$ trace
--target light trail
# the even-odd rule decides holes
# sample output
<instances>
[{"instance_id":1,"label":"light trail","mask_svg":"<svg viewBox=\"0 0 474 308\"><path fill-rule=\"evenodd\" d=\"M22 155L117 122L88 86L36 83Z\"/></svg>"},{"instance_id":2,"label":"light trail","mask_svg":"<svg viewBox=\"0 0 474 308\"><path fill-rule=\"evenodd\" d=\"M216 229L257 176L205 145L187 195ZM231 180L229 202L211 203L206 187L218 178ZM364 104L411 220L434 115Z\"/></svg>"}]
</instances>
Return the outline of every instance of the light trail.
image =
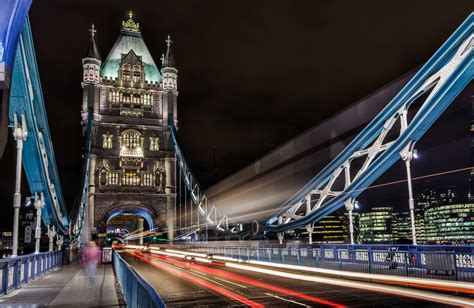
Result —
<instances>
[{"instance_id":1,"label":"light trail","mask_svg":"<svg viewBox=\"0 0 474 308\"><path fill-rule=\"evenodd\" d=\"M449 281L411 277L411 278L389 275L354 272L328 269L313 267L298 265L285 264L262 261L254 260L243 260L230 257L215 255L206 257L208 259L222 261L226 261L244 263L263 266L270 267L323 274L338 276L346 278L368 280L405 286L421 287L427 289L431 289L469 294L474 296L474 287L472 283L456 281ZM184 251L174 250L167 250L165 251L172 251L173 255L177 255L180 257L187 254L193 254ZM204 254L195 254L201 256ZM218 263L213 263L214 265L218 265Z\"/></svg>"},{"instance_id":2,"label":"light trail","mask_svg":"<svg viewBox=\"0 0 474 308\"><path fill-rule=\"evenodd\" d=\"M235 293L212 284L202 279L172 268L152 261L136 252L131 252L127 251L137 258L148 263L153 266L171 273L175 275L197 284L203 287L225 296L239 302L251 307L261 308L265 307L261 304L253 301Z\"/></svg>"},{"instance_id":3,"label":"light trail","mask_svg":"<svg viewBox=\"0 0 474 308\"><path fill-rule=\"evenodd\" d=\"M346 306L326 300L305 294L285 288L283 288L267 283L259 281L249 278L233 273L218 269L208 267L201 265L195 264L180 260L155 256L149 256L152 258L158 259L163 261L169 263L176 265L183 265L191 269L203 272L242 283L248 285L287 295L292 296L315 303L322 304L331 307L342 308Z\"/></svg>"},{"instance_id":4,"label":"light trail","mask_svg":"<svg viewBox=\"0 0 474 308\"><path fill-rule=\"evenodd\" d=\"M233 268L271 275L281 277L292 279L315 282L339 286L343 286L353 288L369 291L373 291L387 294L391 294L436 302L465 307L465 306L474 307L474 301L469 299L440 294L409 289L384 285L378 285L371 283L366 283L342 280L338 279L313 276L292 273L273 270L260 268L253 266L231 263L226 263L226 266Z\"/></svg>"}]
</instances>

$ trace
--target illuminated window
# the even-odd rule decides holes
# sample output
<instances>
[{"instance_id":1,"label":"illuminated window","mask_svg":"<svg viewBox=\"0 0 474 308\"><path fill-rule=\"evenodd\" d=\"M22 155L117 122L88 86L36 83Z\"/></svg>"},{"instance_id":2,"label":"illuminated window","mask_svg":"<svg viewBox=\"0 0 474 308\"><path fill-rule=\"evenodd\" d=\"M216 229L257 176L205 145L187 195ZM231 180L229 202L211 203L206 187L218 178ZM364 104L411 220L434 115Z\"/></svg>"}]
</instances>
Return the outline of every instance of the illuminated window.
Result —
<instances>
[{"instance_id":1,"label":"illuminated window","mask_svg":"<svg viewBox=\"0 0 474 308\"><path fill-rule=\"evenodd\" d=\"M123 64L122 67L122 81L127 82L131 81L131 68L129 64Z\"/></svg>"},{"instance_id":2,"label":"illuminated window","mask_svg":"<svg viewBox=\"0 0 474 308\"><path fill-rule=\"evenodd\" d=\"M122 184L128 186L136 186L140 185L140 178L136 171L132 170L126 170L124 176L122 179Z\"/></svg>"},{"instance_id":3,"label":"illuminated window","mask_svg":"<svg viewBox=\"0 0 474 308\"><path fill-rule=\"evenodd\" d=\"M126 156L143 157L142 140L140 132L132 129L122 131L121 138L121 147L120 156Z\"/></svg>"},{"instance_id":4,"label":"illuminated window","mask_svg":"<svg viewBox=\"0 0 474 308\"><path fill-rule=\"evenodd\" d=\"M153 151L159 151L159 144L160 140L159 137L150 137L150 150Z\"/></svg>"},{"instance_id":5,"label":"illuminated window","mask_svg":"<svg viewBox=\"0 0 474 308\"><path fill-rule=\"evenodd\" d=\"M147 106L148 106L152 105L152 101L151 97L152 98L151 94L144 94L143 97L143 104Z\"/></svg>"},{"instance_id":6,"label":"illuminated window","mask_svg":"<svg viewBox=\"0 0 474 308\"><path fill-rule=\"evenodd\" d=\"M116 90L109 90L109 101L112 102L119 102L120 96L119 92Z\"/></svg>"},{"instance_id":7,"label":"illuminated window","mask_svg":"<svg viewBox=\"0 0 474 308\"><path fill-rule=\"evenodd\" d=\"M153 186L153 177L154 179L153 173L149 172L145 172L142 174L143 178L142 185L145 186Z\"/></svg>"},{"instance_id":8,"label":"illuminated window","mask_svg":"<svg viewBox=\"0 0 474 308\"><path fill-rule=\"evenodd\" d=\"M140 104L141 102L141 98L139 94L133 94L132 98L132 102L136 104Z\"/></svg>"},{"instance_id":9,"label":"illuminated window","mask_svg":"<svg viewBox=\"0 0 474 308\"><path fill-rule=\"evenodd\" d=\"M141 67L138 65L134 65L133 68L133 82L138 83L142 82L141 81Z\"/></svg>"},{"instance_id":10,"label":"illuminated window","mask_svg":"<svg viewBox=\"0 0 474 308\"><path fill-rule=\"evenodd\" d=\"M108 171L106 175L106 184L109 185L119 185L119 181L120 175L118 171Z\"/></svg>"},{"instance_id":11,"label":"illuminated window","mask_svg":"<svg viewBox=\"0 0 474 308\"><path fill-rule=\"evenodd\" d=\"M102 137L102 147L105 149L110 149L114 146L112 144L113 136L113 135L108 134L104 134Z\"/></svg>"},{"instance_id":12,"label":"illuminated window","mask_svg":"<svg viewBox=\"0 0 474 308\"><path fill-rule=\"evenodd\" d=\"M124 93L122 94L122 98L121 100L126 103L130 103L131 102L130 93Z\"/></svg>"}]
</instances>

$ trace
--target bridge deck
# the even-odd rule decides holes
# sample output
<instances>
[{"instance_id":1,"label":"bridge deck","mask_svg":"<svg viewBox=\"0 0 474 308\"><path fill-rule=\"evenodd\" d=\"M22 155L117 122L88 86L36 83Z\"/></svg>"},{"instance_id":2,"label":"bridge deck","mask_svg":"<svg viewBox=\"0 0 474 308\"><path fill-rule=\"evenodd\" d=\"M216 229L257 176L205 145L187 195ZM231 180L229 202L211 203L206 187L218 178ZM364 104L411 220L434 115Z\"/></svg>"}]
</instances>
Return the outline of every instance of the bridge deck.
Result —
<instances>
[{"instance_id":1,"label":"bridge deck","mask_svg":"<svg viewBox=\"0 0 474 308\"><path fill-rule=\"evenodd\" d=\"M72 265L67 265L38 279L2 298L0 304L1 306L16 307L34 305L38 307L49 306L68 306L75 307L108 306L120 306L115 287L115 280L112 265L99 265L94 283L90 283L87 275L82 267L77 263Z\"/></svg>"}]
</instances>

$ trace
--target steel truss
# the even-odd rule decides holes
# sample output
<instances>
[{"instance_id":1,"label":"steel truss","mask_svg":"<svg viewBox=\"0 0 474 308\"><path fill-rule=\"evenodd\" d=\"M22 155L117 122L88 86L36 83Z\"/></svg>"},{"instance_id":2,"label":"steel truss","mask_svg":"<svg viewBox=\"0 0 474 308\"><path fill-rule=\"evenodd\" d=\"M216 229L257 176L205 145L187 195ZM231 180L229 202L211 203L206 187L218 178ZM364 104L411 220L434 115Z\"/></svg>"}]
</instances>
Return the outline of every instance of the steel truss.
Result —
<instances>
[{"instance_id":1,"label":"steel truss","mask_svg":"<svg viewBox=\"0 0 474 308\"><path fill-rule=\"evenodd\" d=\"M316 222L345 204L347 208L351 208L355 198L391 166L411 149L455 98L473 78L474 72L473 56L474 50L474 14L471 14L468 18L386 107L341 153L296 194L281 206L279 214L269 219L263 230L279 232L304 227L311 233Z\"/></svg>"}]
</instances>

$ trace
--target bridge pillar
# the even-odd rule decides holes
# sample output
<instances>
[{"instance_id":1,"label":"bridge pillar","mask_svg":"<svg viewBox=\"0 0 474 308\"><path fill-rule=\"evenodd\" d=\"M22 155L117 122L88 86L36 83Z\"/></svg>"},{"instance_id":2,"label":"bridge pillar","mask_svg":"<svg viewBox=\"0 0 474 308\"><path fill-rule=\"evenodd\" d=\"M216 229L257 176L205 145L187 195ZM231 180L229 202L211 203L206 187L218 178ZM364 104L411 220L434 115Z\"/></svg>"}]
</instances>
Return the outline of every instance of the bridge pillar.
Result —
<instances>
[{"instance_id":1,"label":"bridge pillar","mask_svg":"<svg viewBox=\"0 0 474 308\"><path fill-rule=\"evenodd\" d=\"M167 202L166 215L166 220L168 239L170 241L174 240L175 234L174 236L175 230L175 221L174 212L176 204L175 205L176 199L176 158L166 158L165 161L166 183L165 189L165 193L172 196L174 200L171 202Z\"/></svg>"},{"instance_id":2,"label":"bridge pillar","mask_svg":"<svg viewBox=\"0 0 474 308\"><path fill-rule=\"evenodd\" d=\"M54 237L56 233L55 231L55 227L53 224L52 229L49 225L48 228L49 246L49 250L47 251L51 252L54 251Z\"/></svg>"},{"instance_id":3,"label":"bridge pillar","mask_svg":"<svg viewBox=\"0 0 474 308\"><path fill-rule=\"evenodd\" d=\"M283 244L284 236L284 232L279 232L277 235L279 242L280 246L281 245Z\"/></svg>"},{"instance_id":4,"label":"bridge pillar","mask_svg":"<svg viewBox=\"0 0 474 308\"><path fill-rule=\"evenodd\" d=\"M349 213L349 227L350 239L351 245L354 245L354 237L353 218L353 210L355 206L355 202L354 198L351 198L345 201L345 206Z\"/></svg>"},{"instance_id":5,"label":"bridge pillar","mask_svg":"<svg viewBox=\"0 0 474 308\"><path fill-rule=\"evenodd\" d=\"M139 240L139 245L143 245L144 241L143 237L144 227L144 219L140 217L140 218L137 219L137 229L139 230L143 230L141 231L142 235L140 235Z\"/></svg>"},{"instance_id":6,"label":"bridge pillar","mask_svg":"<svg viewBox=\"0 0 474 308\"><path fill-rule=\"evenodd\" d=\"M92 240L92 235L94 231L95 211L95 206L94 202L95 194L95 179L96 159L96 155L91 154L90 157L89 176L88 193L88 197L87 220L87 231L85 235L85 241L89 241Z\"/></svg>"},{"instance_id":7,"label":"bridge pillar","mask_svg":"<svg viewBox=\"0 0 474 308\"><path fill-rule=\"evenodd\" d=\"M401 157L405 162L406 167L407 179L409 198L409 207L411 224L412 236L412 241L413 245L417 245L416 239L415 216L414 210L415 210L413 195L412 183L411 176L411 168L410 163L414 156L414 152L415 152L414 148L415 142L409 142L405 148L400 152ZM406 127L406 116L402 118L402 125L404 124Z\"/></svg>"},{"instance_id":8,"label":"bridge pillar","mask_svg":"<svg viewBox=\"0 0 474 308\"><path fill-rule=\"evenodd\" d=\"M21 180L22 162L22 158L23 142L26 140L27 134L26 120L24 115L21 115L21 123L18 122L17 114L14 115L14 120L13 135L14 139L17 143L17 153L16 176L15 188L14 201L14 212L13 235L12 256L17 256L18 248L18 239L19 217L19 212L21 204Z\"/></svg>"},{"instance_id":9,"label":"bridge pillar","mask_svg":"<svg viewBox=\"0 0 474 308\"><path fill-rule=\"evenodd\" d=\"M39 197L38 195L39 194L35 193L35 201L34 205L36 210L36 219L35 240L35 253L39 253L40 251L41 228L41 212L44 206L44 193L40 193Z\"/></svg>"},{"instance_id":10,"label":"bridge pillar","mask_svg":"<svg viewBox=\"0 0 474 308\"><path fill-rule=\"evenodd\" d=\"M313 228L313 224L308 224L306 227L306 229L308 233L308 241L311 246L312 244L312 238Z\"/></svg>"}]
</instances>

